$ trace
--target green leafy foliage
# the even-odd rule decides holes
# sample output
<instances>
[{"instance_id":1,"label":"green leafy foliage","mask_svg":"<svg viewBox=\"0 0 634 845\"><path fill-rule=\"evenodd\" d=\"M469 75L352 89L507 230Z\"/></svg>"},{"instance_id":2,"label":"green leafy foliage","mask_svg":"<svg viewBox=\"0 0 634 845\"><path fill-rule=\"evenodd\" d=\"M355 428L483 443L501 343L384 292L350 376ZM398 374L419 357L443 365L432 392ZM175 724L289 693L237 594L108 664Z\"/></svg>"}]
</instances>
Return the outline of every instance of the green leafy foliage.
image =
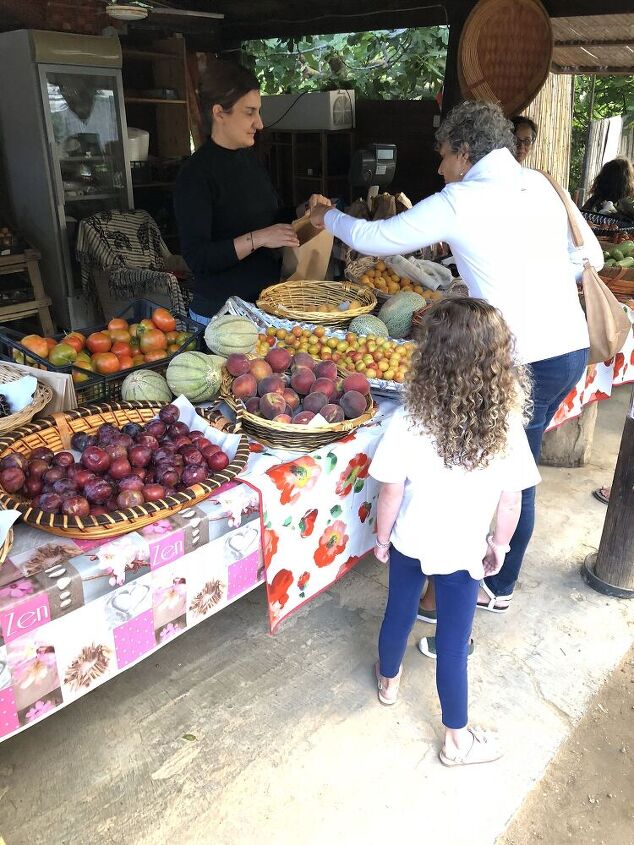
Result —
<instances>
[{"instance_id":1,"label":"green leafy foliage","mask_svg":"<svg viewBox=\"0 0 634 845\"><path fill-rule=\"evenodd\" d=\"M575 77L570 175L569 185L572 193L580 187L583 174L583 165L588 133L589 119L595 120L622 115L624 119L624 130L634 125L634 76L597 76L595 81L593 113L591 117L589 113L591 99L592 77L588 75Z\"/></svg>"},{"instance_id":2,"label":"green leafy foliage","mask_svg":"<svg viewBox=\"0 0 634 845\"><path fill-rule=\"evenodd\" d=\"M373 99L432 99L438 92L443 84L448 36L448 27L430 27L362 32L283 39L278 38L245 42L242 46L246 59L260 80L263 94L297 93L336 88L353 88L358 96Z\"/></svg>"}]
</instances>

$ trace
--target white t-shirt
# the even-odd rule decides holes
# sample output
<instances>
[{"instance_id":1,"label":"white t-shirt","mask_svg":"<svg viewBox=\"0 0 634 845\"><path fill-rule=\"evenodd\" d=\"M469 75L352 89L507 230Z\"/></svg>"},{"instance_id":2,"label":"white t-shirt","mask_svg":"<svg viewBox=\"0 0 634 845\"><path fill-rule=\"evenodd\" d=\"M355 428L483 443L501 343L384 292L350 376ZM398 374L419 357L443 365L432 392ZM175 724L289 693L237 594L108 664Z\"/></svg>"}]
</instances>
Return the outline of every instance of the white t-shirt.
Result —
<instances>
[{"instance_id":1,"label":"white t-shirt","mask_svg":"<svg viewBox=\"0 0 634 845\"><path fill-rule=\"evenodd\" d=\"M446 467L435 448L431 437L419 428L414 428L406 410L401 408L391 418L379 444L369 470L372 477L383 483L404 483L404 497L391 537L391 542L401 553L420 560L424 574L447 574L466 569L473 578L478 580L484 577L482 561L486 551L486 538L502 492L515 492L534 486L541 480L518 414L511 415L506 452L493 458L486 468L469 471L461 467Z\"/></svg>"},{"instance_id":2,"label":"white t-shirt","mask_svg":"<svg viewBox=\"0 0 634 845\"><path fill-rule=\"evenodd\" d=\"M583 256L598 270L603 264L603 254L599 243L580 213L575 208L575 218L584 238L584 248L577 249L571 240L565 207L555 190L541 173L519 165L507 149L497 149L485 156L468 171L462 181L448 184L443 190L417 203L413 208L391 218L372 222L355 219L336 210L327 211L324 221L327 229L362 254L385 256L408 253L440 241L449 242L462 278L468 286L471 296L483 298L500 310L516 338L518 359L527 364L585 348L589 345L587 325L579 300L575 279L581 279Z\"/></svg>"}]
</instances>

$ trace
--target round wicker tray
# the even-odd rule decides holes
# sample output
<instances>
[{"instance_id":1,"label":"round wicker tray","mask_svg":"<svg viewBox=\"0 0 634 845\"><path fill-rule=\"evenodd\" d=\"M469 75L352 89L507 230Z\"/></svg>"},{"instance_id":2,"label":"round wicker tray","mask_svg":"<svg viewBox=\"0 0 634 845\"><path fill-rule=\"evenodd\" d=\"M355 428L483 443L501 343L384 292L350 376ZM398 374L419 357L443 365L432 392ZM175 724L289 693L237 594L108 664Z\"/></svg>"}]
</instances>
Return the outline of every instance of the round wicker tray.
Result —
<instances>
[{"instance_id":1,"label":"round wicker tray","mask_svg":"<svg viewBox=\"0 0 634 845\"><path fill-rule=\"evenodd\" d=\"M373 269L376 263L380 259L367 256L362 256L348 262L345 267L344 274L349 281L354 283L361 284L359 280L368 270ZM382 304L388 300L391 295L383 292L376 288L365 285L367 289L371 290L376 298L377 302Z\"/></svg>"},{"instance_id":2,"label":"round wicker tray","mask_svg":"<svg viewBox=\"0 0 634 845\"><path fill-rule=\"evenodd\" d=\"M105 538L137 530L157 520L168 517L207 498L213 491L236 476L245 468L249 455L247 436L242 435L234 460L222 471L214 474L206 481L161 500L107 514L82 518L48 513L33 507L29 501L0 491L0 507L18 510L27 524L60 536L83 538ZM17 452L27 455L35 448L44 446L56 451L68 449L72 434L79 432L91 432L105 422L119 427L128 422L144 424L156 416L163 404L139 401L96 405L79 408L69 412L57 414L26 425L0 438L0 459L8 452ZM197 413L204 418L208 418L205 410L197 409ZM240 417L235 428L240 428Z\"/></svg>"},{"instance_id":3,"label":"round wicker tray","mask_svg":"<svg viewBox=\"0 0 634 845\"><path fill-rule=\"evenodd\" d=\"M226 403L237 413L241 414L242 429L254 439L263 444L272 448L309 452L335 441L367 422L375 415L377 408L370 394L367 398L366 412L358 418L331 424L326 423L318 428L286 423L273 422L247 412L244 403L240 400L236 400L231 391L232 376L224 369L221 387L221 395Z\"/></svg>"},{"instance_id":4,"label":"round wicker tray","mask_svg":"<svg viewBox=\"0 0 634 845\"><path fill-rule=\"evenodd\" d=\"M0 568L8 556L8 555L12 547L14 537L13 528L10 528L4 541L0 547Z\"/></svg>"},{"instance_id":5,"label":"round wicker tray","mask_svg":"<svg viewBox=\"0 0 634 845\"><path fill-rule=\"evenodd\" d=\"M550 71L553 48L553 38L551 22L547 12L538 0L478 0L466 21L460 39L458 53L458 76L461 89L465 99L498 101L507 117L518 114L534 99L546 80Z\"/></svg>"},{"instance_id":6,"label":"round wicker tray","mask_svg":"<svg viewBox=\"0 0 634 845\"><path fill-rule=\"evenodd\" d=\"M34 415L42 410L51 400L53 396L51 388L44 384L38 381L37 386L32 399L30 403L21 410L4 418L0 418L0 433L7 431L11 431L20 426L31 421ZM24 372L13 367L11 365L2 363L0 366L0 384L5 384L9 382L15 381L25 376Z\"/></svg>"},{"instance_id":7,"label":"round wicker tray","mask_svg":"<svg viewBox=\"0 0 634 845\"><path fill-rule=\"evenodd\" d=\"M283 282L266 288L261 292L256 304L261 310L278 317L316 324L332 326L346 326L353 318L369 313L376 307L377 299L373 291L364 285L348 282L314 281L304 281L299 280ZM348 300L355 300L363 304L342 311L337 306ZM315 310L319 305L329 305L330 311L326 312Z\"/></svg>"}]
</instances>

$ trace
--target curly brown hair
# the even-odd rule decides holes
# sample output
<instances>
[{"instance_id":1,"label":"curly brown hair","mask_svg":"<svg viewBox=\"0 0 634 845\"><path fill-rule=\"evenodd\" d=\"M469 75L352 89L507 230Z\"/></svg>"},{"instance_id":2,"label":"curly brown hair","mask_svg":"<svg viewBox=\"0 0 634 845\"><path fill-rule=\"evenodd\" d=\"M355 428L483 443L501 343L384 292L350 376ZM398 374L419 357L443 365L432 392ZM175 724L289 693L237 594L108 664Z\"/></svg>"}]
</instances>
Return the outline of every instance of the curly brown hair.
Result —
<instances>
[{"instance_id":1,"label":"curly brown hair","mask_svg":"<svg viewBox=\"0 0 634 845\"><path fill-rule=\"evenodd\" d=\"M406 384L405 405L416 425L431 435L438 453L447 467L458 466L471 470L484 467L506 447L509 413L514 410L522 412L526 418L529 413L530 383L526 369L515 366L515 353L513 337L499 311L483 300L463 297L441 300L425 312L416 332L416 346Z\"/></svg>"}]
</instances>

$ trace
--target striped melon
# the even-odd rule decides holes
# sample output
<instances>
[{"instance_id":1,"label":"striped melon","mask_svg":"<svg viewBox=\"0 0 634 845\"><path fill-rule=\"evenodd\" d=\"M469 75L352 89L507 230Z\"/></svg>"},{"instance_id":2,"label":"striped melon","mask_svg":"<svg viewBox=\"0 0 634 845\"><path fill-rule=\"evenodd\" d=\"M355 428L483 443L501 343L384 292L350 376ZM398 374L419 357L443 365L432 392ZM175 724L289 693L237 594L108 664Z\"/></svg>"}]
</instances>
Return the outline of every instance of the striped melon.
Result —
<instances>
[{"instance_id":1,"label":"striped melon","mask_svg":"<svg viewBox=\"0 0 634 845\"><path fill-rule=\"evenodd\" d=\"M373 335L379 337L388 337L388 330L384 322L377 317L368 314L359 316L353 319L347 330L361 336Z\"/></svg>"},{"instance_id":2,"label":"striped melon","mask_svg":"<svg viewBox=\"0 0 634 845\"><path fill-rule=\"evenodd\" d=\"M123 401L149 401L169 404L172 400L172 393L165 378L158 373L151 370L140 370L129 374L122 383L121 394Z\"/></svg>"},{"instance_id":3,"label":"striped melon","mask_svg":"<svg viewBox=\"0 0 634 845\"><path fill-rule=\"evenodd\" d=\"M378 315L387 327L390 337L398 339L406 337L411 331L413 313L426 305L425 299L417 293L408 291L402 291L393 295L382 305Z\"/></svg>"},{"instance_id":4,"label":"striped melon","mask_svg":"<svg viewBox=\"0 0 634 845\"><path fill-rule=\"evenodd\" d=\"M252 321L244 317L232 315L221 315L213 319L206 327L204 338L209 349L216 354L226 357L233 353L240 353L247 354L255 350L258 334L258 328Z\"/></svg>"},{"instance_id":5,"label":"striped melon","mask_svg":"<svg viewBox=\"0 0 634 845\"><path fill-rule=\"evenodd\" d=\"M220 388L221 380L221 365L216 356L212 356L196 351L188 351L175 356L169 364L166 374L167 383L175 396L183 395L192 402L204 402L215 398Z\"/></svg>"}]
</instances>

